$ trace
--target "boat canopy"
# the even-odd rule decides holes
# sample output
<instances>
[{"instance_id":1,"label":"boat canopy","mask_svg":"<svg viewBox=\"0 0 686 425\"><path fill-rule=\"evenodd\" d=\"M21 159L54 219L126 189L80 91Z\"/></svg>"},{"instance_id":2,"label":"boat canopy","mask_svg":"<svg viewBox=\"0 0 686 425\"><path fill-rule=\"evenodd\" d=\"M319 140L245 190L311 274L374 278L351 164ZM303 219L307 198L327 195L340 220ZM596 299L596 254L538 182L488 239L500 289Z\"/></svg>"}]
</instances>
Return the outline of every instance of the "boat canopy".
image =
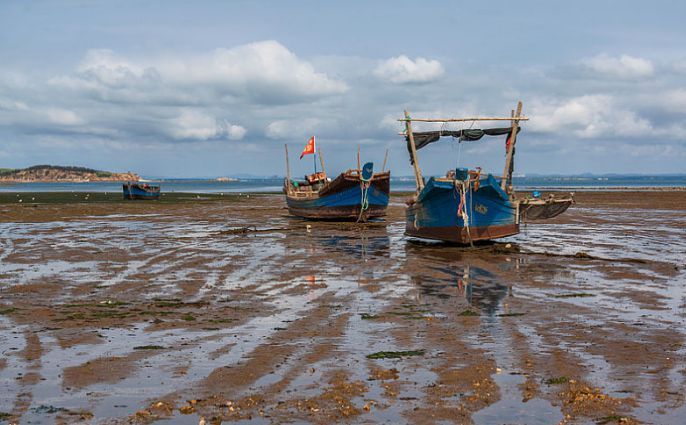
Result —
<instances>
[{"instance_id":1,"label":"boat canopy","mask_svg":"<svg viewBox=\"0 0 686 425\"><path fill-rule=\"evenodd\" d=\"M508 135L509 139L512 127L504 127L502 128L476 129L465 129L454 131L446 130L422 132L412 132L413 135L416 149L418 150L429 144L437 141L442 137L451 137L460 139L460 141L478 141L486 135L491 136ZM410 154L410 161L412 164L412 150L409 138L409 136L406 136L407 145L407 149ZM518 134L521 128L518 128Z\"/></svg>"}]
</instances>

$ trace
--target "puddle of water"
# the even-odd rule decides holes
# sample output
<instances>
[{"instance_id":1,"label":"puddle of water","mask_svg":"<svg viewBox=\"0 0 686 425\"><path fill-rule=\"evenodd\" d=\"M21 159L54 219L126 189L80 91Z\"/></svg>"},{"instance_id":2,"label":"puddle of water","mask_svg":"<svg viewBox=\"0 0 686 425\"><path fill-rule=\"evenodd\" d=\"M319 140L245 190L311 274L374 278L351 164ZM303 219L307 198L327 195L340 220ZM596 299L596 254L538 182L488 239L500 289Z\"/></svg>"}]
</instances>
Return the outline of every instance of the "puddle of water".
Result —
<instances>
[{"instance_id":1,"label":"puddle of water","mask_svg":"<svg viewBox=\"0 0 686 425\"><path fill-rule=\"evenodd\" d=\"M507 372L492 374L493 379L499 387L501 396L499 401L473 414L472 418L475 424L496 424L500 423L534 425L543 425L556 424L562 422L563 416L559 409L551 405L549 401L539 398L523 401L521 392L518 386L526 380L524 376L507 374Z\"/></svg>"}]
</instances>

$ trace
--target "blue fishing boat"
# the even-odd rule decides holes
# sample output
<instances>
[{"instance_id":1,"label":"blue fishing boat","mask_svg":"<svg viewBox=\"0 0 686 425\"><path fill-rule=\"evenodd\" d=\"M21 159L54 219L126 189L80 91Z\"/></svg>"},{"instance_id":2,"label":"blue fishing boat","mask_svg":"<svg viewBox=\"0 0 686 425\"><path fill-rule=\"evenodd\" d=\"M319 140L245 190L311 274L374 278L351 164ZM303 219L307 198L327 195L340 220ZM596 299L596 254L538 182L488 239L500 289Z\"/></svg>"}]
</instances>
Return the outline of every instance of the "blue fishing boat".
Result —
<instances>
[{"instance_id":1,"label":"blue fishing boat","mask_svg":"<svg viewBox=\"0 0 686 425\"><path fill-rule=\"evenodd\" d=\"M284 191L289 212L295 216L309 219L366 221L373 218L377 218L385 216L389 200L390 184L390 171L384 171L374 174L373 163L369 162L360 168L347 170L331 181L323 170L306 176L304 180L293 180L290 176L290 168L288 164L288 154L286 146L287 164L287 176L284 182ZM323 169L323 161L320 154Z\"/></svg>"},{"instance_id":2,"label":"blue fishing boat","mask_svg":"<svg viewBox=\"0 0 686 425\"><path fill-rule=\"evenodd\" d=\"M412 119L406 111L403 121L406 127L405 136L411 163L414 167L417 189L414 197L407 202L405 234L412 237L437 240L460 244L472 244L477 241L491 240L518 234L522 218L538 219L555 217L565 211L573 202L572 197L540 199L532 198L517 199L512 184L512 174L514 166L515 143L520 130L519 123L528 119L521 116L522 105L519 101L516 114L513 109L511 117L435 119ZM470 142L479 140L485 136L506 136L506 162L503 176L482 173L480 169L457 168L448 172L445 177L431 177L427 183L422 176L417 160L417 150L446 136L455 138L462 142ZM472 128L453 131L412 132L412 122L447 122L508 121L512 124L508 127L481 129Z\"/></svg>"},{"instance_id":3,"label":"blue fishing boat","mask_svg":"<svg viewBox=\"0 0 686 425\"><path fill-rule=\"evenodd\" d=\"M146 183L132 182L127 182L123 184L123 193L124 199L135 200L154 200L159 198L160 194L160 185L150 185Z\"/></svg>"},{"instance_id":4,"label":"blue fishing boat","mask_svg":"<svg viewBox=\"0 0 686 425\"><path fill-rule=\"evenodd\" d=\"M444 179L431 177L416 199L409 201L406 213L406 235L459 243L468 243L472 241L496 239L516 234L519 230L516 205L491 174L483 180L472 172L471 176L467 169L461 168ZM474 187L478 180L480 186Z\"/></svg>"}]
</instances>

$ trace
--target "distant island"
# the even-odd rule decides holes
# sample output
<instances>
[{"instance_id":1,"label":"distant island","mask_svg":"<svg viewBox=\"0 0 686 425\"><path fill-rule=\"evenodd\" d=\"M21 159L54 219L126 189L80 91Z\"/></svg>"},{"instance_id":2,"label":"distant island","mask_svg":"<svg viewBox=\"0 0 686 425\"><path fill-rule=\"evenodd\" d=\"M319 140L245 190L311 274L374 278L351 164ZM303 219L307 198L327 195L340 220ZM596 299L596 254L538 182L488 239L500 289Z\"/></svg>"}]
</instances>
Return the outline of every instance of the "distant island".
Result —
<instances>
[{"instance_id":1,"label":"distant island","mask_svg":"<svg viewBox=\"0 0 686 425\"><path fill-rule=\"evenodd\" d=\"M12 169L0 168L0 182L16 183L41 182L99 182L140 181L140 176L134 173L116 173L105 171L91 169L83 167L43 165L38 165L22 169Z\"/></svg>"}]
</instances>

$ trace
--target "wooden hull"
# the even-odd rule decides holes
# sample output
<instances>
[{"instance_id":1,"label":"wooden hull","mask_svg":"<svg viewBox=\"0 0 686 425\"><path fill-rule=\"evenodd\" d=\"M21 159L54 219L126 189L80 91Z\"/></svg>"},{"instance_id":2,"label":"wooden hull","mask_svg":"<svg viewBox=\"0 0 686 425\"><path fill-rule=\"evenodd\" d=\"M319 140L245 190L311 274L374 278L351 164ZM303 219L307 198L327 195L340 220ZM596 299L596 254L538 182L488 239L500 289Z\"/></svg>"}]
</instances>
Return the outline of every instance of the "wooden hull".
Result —
<instances>
[{"instance_id":1,"label":"wooden hull","mask_svg":"<svg viewBox=\"0 0 686 425\"><path fill-rule=\"evenodd\" d=\"M285 186L287 206L291 215L309 219L336 220L366 220L385 216L389 200L390 184L390 172L375 174L369 187L367 196L368 208L361 214L362 197L363 193L359 177L343 173L333 181L325 185L321 190L307 194L294 192L292 188L289 192L289 186Z\"/></svg>"},{"instance_id":2,"label":"wooden hull","mask_svg":"<svg viewBox=\"0 0 686 425\"><path fill-rule=\"evenodd\" d=\"M519 224L512 224L510 225L498 225L478 227L470 227L469 233L464 229L457 229L453 226L439 227L428 227L415 229L407 225L405 235L419 238L437 240L459 244L469 244L470 238L473 242L493 240L514 235L519 233Z\"/></svg>"},{"instance_id":3,"label":"wooden hull","mask_svg":"<svg viewBox=\"0 0 686 425\"><path fill-rule=\"evenodd\" d=\"M123 195L124 199L133 200L154 200L159 198L160 194L160 186L156 186L144 185L136 183L124 183L123 186Z\"/></svg>"},{"instance_id":4,"label":"wooden hull","mask_svg":"<svg viewBox=\"0 0 686 425\"><path fill-rule=\"evenodd\" d=\"M573 198L571 196L567 198L558 199L551 197L547 199L526 199L518 201L520 217L523 220L541 220L553 218L565 212L574 202Z\"/></svg>"},{"instance_id":5,"label":"wooden hull","mask_svg":"<svg viewBox=\"0 0 686 425\"><path fill-rule=\"evenodd\" d=\"M333 207L319 206L313 207L304 205L298 201L293 202L289 200L288 205L290 214L296 216L309 219L332 220L357 220L360 216L360 205L354 206ZM364 213L363 219L367 220L373 218L378 218L385 217L386 213L386 206L371 205Z\"/></svg>"},{"instance_id":6,"label":"wooden hull","mask_svg":"<svg viewBox=\"0 0 686 425\"><path fill-rule=\"evenodd\" d=\"M519 230L516 205L510 201L509 197L500 187L495 179L490 175L482 181L478 190L468 190L466 194L465 210L468 216L469 227L465 226L464 219L458 212L460 197L453 180L442 179L438 180L431 179L413 203L406 209L406 236L437 240L460 244L467 244L478 241L492 240L517 234Z\"/></svg>"}]
</instances>

